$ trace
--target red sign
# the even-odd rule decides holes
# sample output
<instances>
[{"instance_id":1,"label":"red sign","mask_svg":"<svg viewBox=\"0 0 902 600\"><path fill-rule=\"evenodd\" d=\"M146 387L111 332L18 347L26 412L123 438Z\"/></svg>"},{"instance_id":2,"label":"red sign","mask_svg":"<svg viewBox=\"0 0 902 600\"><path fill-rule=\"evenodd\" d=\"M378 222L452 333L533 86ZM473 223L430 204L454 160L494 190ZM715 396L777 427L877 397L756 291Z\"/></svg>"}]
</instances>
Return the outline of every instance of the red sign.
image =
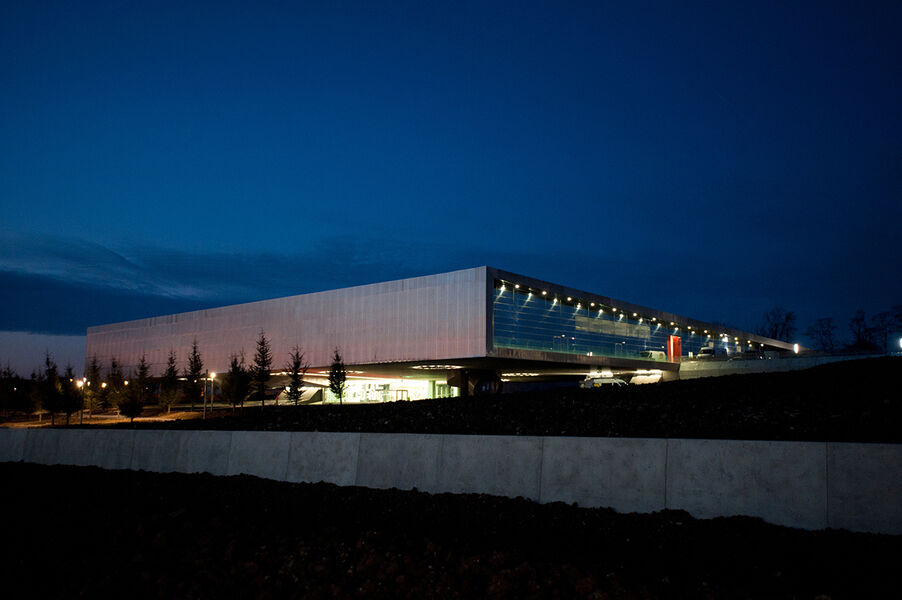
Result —
<instances>
[{"instance_id":1,"label":"red sign","mask_svg":"<svg viewBox=\"0 0 902 600\"><path fill-rule=\"evenodd\" d=\"M668 339L667 348L667 354L670 362L679 362L681 355L681 337L674 335L670 335Z\"/></svg>"}]
</instances>

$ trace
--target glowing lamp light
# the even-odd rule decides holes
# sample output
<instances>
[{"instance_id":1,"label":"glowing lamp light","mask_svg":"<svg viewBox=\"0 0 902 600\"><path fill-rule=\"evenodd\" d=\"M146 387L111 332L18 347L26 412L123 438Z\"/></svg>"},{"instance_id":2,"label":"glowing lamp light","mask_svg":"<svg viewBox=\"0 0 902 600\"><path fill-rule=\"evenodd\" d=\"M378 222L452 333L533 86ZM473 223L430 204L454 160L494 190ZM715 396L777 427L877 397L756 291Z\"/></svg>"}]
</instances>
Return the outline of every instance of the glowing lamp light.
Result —
<instances>
[{"instance_id":1,"label":"glowing lamp light","mask_svg":"<svg viewBox=\"0 0 902 600\"><path fill-rule=\"evenodd\" d=\"M799 352L799 345L800 344L797 343L793 344L793 352L796 354L800 353Z\"/></svg>"},{"instance_id":2,"label":"glowing lamp light","mask_svg":"<svg viewBox=\"0 0 902 600\"><path fill-rule=\"evenodd\" d=\"M542 291L542 295L544 296L547 295L547 291Z\"/></svg>"},{"instance_id":3,"label":"glowing lamp light","mask_svg":"<svg viewBox=\"0 0 902 600\"><path fill-rule=\"evenodd\" d=\"M84 386L84 382L80 380L76 382L76 384L78 388L82 388Z\"/></svg>"},{"instance_id":4,"label":"glowing lamp light","mask_svg":"<svg viewBox=\"0 0 902 600\"><path fill-rule=\"evenodd\" d=\"M215 379L216 375L216 373L214 372L210 374L210 379Z\"/></svg>"},{"instance_id":5,"label":"glowing lamp light","mask_svg":"<svg viewBox=\"0 0 902 600\"><path fill-rule=\"evenodd\" d=\"M129 385L129 381L127 380L125 380L124 383L125 386Z\"/></svg>"},{"instance_id":6,"label":"glowing lamp light","mask_svg":"<svg viewBox=\"0 0 902 600\"><path fill-rule=\"evenodd\" d=\"M517 289L521 288L520 287L520 285L519 284L515 284L514 288Z\"/></svg>"},{"instance_id":7,"label":"glowing lamp light","mask_svg":"<svg viewBox=\"0 0 902 600\"><path fill-rule=\"evenodd\" d=\"M569 297L568 295L567 299L568 303L570 301L572 301L572 297Z\"/></svg>"},{"instance_id":8,"label":"glowing lamp light","mask_svg":"<svg viewBox=\"0 0 902 600\"><path fill-rule=\"evenodd\" d=\"M102 388L106 388L107 387L107 383L106 382L102 382L101 386Z\"/></svg>"}]
</instances>

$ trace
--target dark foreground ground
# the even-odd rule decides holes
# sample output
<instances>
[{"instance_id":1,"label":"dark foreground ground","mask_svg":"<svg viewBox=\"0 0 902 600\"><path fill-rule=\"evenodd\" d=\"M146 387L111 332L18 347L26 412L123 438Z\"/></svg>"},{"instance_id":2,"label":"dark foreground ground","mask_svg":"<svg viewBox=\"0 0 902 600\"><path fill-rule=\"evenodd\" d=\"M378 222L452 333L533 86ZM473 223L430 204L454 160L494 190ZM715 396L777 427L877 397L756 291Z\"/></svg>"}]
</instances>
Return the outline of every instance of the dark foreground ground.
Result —
<instances>
[{"instance_id":1,"label":"dark foreground ground","mask_svg":"<svg viewBox=\"0 0 902 600\"><path fill-rule=\"evenodd\" d=\"M478 495L429 495L425 493L338 487L328 484L286 484L246 476L226 477L136 472L0 463L3 596L9 598L133 597L166 598L674 598L831 598L898 597L902 586L902 536L883 536L835 531L809 532L769 525L757 519L738 517L696 521L681 510L639 515Z\"/></svg>"},{"instance_id":2,"label":"dark foreground ground","mask_svg":"<svg viewBox=\"0 0 902 600\"><path fill-rule=\"evenodd\" d=\"M230 411L218 411L215 419L144 423L136 422L137 427L246 430L349 431L470 434L647 437L874 442L902 443L902 356L831 363L803 371L726 376L619 388L583 390L575 388L474 398L453 398L381 404L265 407L247 405L238 416L227 416Z\"/></svg>"}]
</instances>

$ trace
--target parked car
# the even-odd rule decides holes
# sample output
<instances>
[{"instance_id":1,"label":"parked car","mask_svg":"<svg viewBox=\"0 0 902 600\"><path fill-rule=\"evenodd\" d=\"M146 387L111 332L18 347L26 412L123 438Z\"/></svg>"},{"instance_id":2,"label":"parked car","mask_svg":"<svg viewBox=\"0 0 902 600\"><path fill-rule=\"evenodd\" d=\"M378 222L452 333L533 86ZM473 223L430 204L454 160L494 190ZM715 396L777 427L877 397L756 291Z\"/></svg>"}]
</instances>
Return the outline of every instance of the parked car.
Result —
<instances>
[{"instance_id":1,"label":"parked car","mask_svg":"<svg viewBox=\"0 0 902 600\"><path fill-rule=\"evenodd\" d=\"M605 387L617 387L626 386L627 382L622 379L614 377L600 377L598 378L588 378L580 383L580 387L586 389Z\"/></svg>"}]
</instances>

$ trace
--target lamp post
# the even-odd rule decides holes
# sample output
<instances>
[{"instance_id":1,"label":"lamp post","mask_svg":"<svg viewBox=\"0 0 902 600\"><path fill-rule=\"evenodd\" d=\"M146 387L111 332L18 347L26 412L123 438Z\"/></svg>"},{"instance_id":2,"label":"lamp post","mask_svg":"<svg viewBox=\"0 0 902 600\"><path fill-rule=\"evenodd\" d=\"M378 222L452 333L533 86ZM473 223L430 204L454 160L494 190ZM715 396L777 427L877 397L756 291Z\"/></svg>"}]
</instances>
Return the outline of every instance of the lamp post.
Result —
<instances>
[{"instance_id":1,"label":"lamp post","mask_svg":"<svg viewBox=\"0 0 902 600\"><path fill-rule=\"evenodd\" d=\"M83 424L84 402L84 386L87 378L85 378L76 381L76 386L81 396L81 401L79 423L80 425Z\"/></svg>"},{"instance_id":2,"label":"lamp post","mask_svg":"<svg viewBox=\"0 0 902 600\"><path fill-rule=\"evenodd\" d=\"M212 416L213 408L213 402L215 398L214 384L216 375L215 371L214 373L210 373L209 382L210 380L210 411Z\"/></svg>"},{"instance_id":3,"label":"lamp post","mask_svg":"<svg viewBox=\"0 0 902 600\"><path fill-rule=\"evenodd\" d=\"M213 408L214 386L214 382L216 374L215 372L209 374L208 378L206 378L210 383L210 410L212 415ZM203 414L202 419L205 419L206 415L206 383L204 386L204 393Z\"/></svg>"}]
</instances>

